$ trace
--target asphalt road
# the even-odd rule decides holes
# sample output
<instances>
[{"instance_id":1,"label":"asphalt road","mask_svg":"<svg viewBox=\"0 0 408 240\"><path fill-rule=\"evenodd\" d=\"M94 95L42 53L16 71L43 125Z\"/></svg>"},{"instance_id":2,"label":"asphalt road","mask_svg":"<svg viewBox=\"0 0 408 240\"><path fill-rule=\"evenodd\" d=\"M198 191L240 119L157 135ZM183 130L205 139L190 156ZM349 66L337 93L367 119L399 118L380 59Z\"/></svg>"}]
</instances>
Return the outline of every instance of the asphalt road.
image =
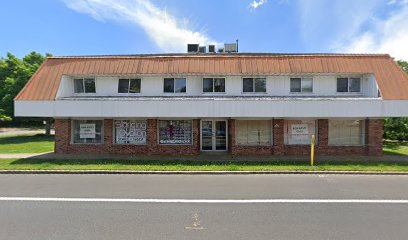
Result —
<instances>
[{"instance_id":1,"label":"asphalt road","mask_svg":"<svg viewBox=\"0 0 408 240\"><path fill-rule=\"evenodd\" d=\"M408 200L408 176L362 176L338 175L185 175L0 175L0 239L207 239L408 239L408 201L398 202L392 200ZM262 202L262 200L281 200L281 202ZM236 200L247 200L248 202L233 202ZM374 202L362 204L361 200ZM177 199L176 203L165 202ZM337 200L341 202L326 201L324 200Z\"/></svg>"}]
</instances>

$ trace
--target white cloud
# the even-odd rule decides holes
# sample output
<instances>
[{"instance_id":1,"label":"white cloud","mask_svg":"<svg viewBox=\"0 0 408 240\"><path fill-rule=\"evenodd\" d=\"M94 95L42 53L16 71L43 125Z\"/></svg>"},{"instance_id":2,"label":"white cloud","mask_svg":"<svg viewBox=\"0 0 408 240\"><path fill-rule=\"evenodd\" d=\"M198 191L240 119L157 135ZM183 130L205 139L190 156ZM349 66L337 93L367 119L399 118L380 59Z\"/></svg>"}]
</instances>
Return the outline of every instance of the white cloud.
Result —
<instances>
[{"instance_id":1,"label":"white cloud","mask_svg":"<svg viewBox=\"0 0 408 240\"><path fill-rule=\"evenodd\" d=\"M377 20L373 28L355 36L351 41L344 44L338 48L338 51L347 52L370 53L388 53L395 58L400 59L408 60L408 33L407 29L408 23L408 1L400 1L401 7L390 15L388 18L381 20Z\"/></svg>"},{"instance_id":2,"label":"white cloud","mask_svg":"<svg viewBox=\"0 0 408 240\"><path fill-rule=\"evenodd\" d=\"M257 0L259 1L253 0L249 5L250 8L255 10L256 9L261 6L267 3L267 0Z\"/></svg>"},{"instance_id":3,"label":"white cloud","mask_svg":"<svg viewBox=\"0 0 408 240\"><path fill-rule=\"evenodd\" d=\"M156 6L148 0L63 0L66 6L78 12L89 15L99 21L106 21L110 20L119 21L124 21L132 23L143 28L146 33L157 45L161 49L166 52L185 52L187 43L198 43L202 45L214 44L219 45L219 43L208 36L203 32L196 31L188 27L188 19L180 19L170 14Z\"/></svg>"}]
</instances>

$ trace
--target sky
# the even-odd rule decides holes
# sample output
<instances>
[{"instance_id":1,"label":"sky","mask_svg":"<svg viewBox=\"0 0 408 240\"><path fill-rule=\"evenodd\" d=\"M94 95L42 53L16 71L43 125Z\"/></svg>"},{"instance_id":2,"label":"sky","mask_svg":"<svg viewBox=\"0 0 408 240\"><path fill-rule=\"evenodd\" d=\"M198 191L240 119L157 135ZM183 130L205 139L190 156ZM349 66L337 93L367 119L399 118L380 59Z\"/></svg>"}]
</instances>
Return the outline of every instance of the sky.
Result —
<instances>
[{"instance_id":1,"label":"sky","mask_svg":"<svg viewBox=\"0 0 408 240\"><path fill-rule=\"evenodd\" d=\"M187 43L198 43L202 45L215 44L220 48L225 43L232 43L239 39L239 52L306 53L388 53L394 58L408 60L408 0L34 0L5 0L0 3L0 56L5 57L8 51L20 58L32 51L52 54L57 56L76 55L142 54L159 53L185 53Z\"/></svg>"}]
</instances>

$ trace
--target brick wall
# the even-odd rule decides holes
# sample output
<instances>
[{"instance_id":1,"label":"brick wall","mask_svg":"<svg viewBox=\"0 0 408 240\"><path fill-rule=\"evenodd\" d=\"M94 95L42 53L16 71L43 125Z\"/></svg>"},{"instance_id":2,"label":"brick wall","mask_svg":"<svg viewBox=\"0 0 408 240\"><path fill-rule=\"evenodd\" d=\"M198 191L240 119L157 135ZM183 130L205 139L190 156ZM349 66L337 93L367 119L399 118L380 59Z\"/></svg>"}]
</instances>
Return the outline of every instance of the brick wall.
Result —
<instances>
[{"instance_id":1,"label":"brick wall","mask_svg":"<svg viewBox=\"0 0 408 240\"><path fill-rule=\"evenodd\" d=\"M200 120L193 120L193 145L162 145L158 144L158 136L157 131L158 119L147 119L147 145L123 145L113 144L113 119L104 119L104 144L71 144L71 120L65 119L55 119L55 153L99 153L122 154L149 155L196 155L200 154ZM371 155L378 156L382 155L383 119L368 119L365 124L366 130L365 146L330 146L328 143L328 119L319 119L316 150L316 155ZM229 119L228 122L228 148L230 155L306 155L310 154L310 145L284 145L284 119L276 119L272 120L273 137L273 145L269 146L237 146L235 138L235 119Z\"/></svg>"}]
</instances>

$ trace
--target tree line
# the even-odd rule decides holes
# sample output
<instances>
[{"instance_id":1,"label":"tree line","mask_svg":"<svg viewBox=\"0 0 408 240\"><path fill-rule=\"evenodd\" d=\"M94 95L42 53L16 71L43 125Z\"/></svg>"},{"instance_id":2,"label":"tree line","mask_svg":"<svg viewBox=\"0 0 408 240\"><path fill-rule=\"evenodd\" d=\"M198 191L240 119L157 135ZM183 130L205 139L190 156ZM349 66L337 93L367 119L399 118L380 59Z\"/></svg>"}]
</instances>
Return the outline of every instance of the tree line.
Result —
<instances>
[{"instance_id":1,"label":"tree line","mask_svg":"<svg viewBox=\"0 0 408 240\"><path fill-rule=\"evenodd\" d=\"M53 55L47 53L44 55L33 51L22 58L19 58L8 52L6 57L0 58L0 125L17 126L28 126L33 125L35 126L42 125L45 119L48 126L48 124L50 119L40 118L19 118L14 117L14 104L13 102L15 97L25 85L46 58ZM384 138L392 140L404 141L408 141L408 118L403 117L401 118L386 118L384 125L385 127ZM397 62L403 70L408 74L408 62L400 60Z\"/></svg>"}]
</instances>

